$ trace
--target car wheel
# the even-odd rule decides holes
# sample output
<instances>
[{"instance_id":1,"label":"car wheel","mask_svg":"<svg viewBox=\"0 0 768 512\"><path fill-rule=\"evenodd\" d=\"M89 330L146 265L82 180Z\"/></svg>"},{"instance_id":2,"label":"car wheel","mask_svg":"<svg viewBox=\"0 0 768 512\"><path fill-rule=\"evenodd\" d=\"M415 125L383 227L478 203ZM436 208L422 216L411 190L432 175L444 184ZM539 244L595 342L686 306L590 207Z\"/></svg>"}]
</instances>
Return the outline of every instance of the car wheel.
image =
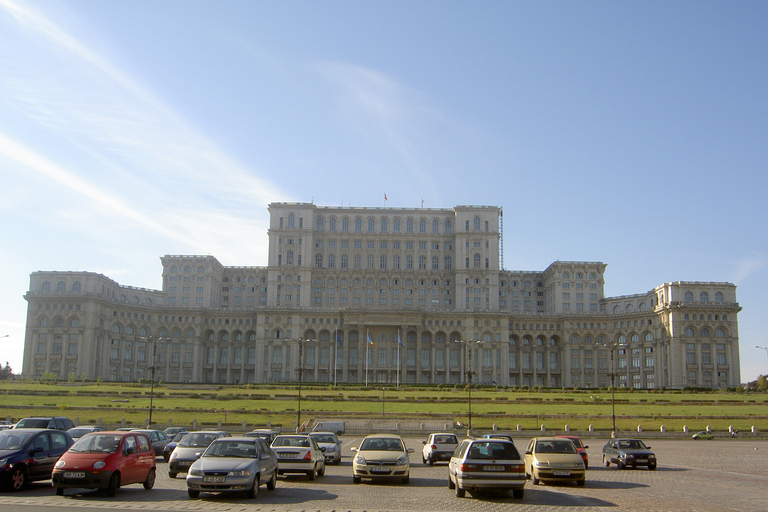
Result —
<instances>
[{"instance_id":1,"label":"car wheel","mask_svg":"<svg viewBox=\"0 0 768 512\"><path fill-rule=\"evenodd\" d=\"M585 469L588 469L589 465L588 462L585 462L584 465L585 465Z\"/></svg>"},{"instance_id":2,"label":"car wheel","mask_svg":"<svg viewBox=\"0 0 768 512\"><path fill-rule=\"evenodd\" d=\"M603 462L606 468L610 466L610 462L609 458L608 460L604 454L602 457L603 458Z\"/></svg>"},{"instance_id":3,"label":"car wheel","mask_svg":"<svg viewBox=\"0 0 768 512\"><path fill-rule=\"evenodd\" d=\"M315 466L311 471L307 472L308 479L311 481L315 480L317 469Z\"/></svg>"},{"instance_id":4,"label":"car wheel","mask_svg":"<svg viewBox=\"0 0 768 512\"><path fill-rule=\"evenodd\" d=\"M156 472L155 468L151 468L143 484L144 489L148 490L152 489L155 483L156 477Z\"/></svg>"},{"instance_id":5,"label":"car wheel","mask_svg":"<svg viewBox=\"0 0 768 512\"><path fill-rule=\"evenodd\" d=\"M353 476L353 482L354 484L358 484L361 483L361 478L357 476Z\"/></svg>"},{"instance_id":6,"label":"car wheel","mask_svg":"<svg viewBox=\"0 0 768 512\"><path fill-rule=\"evenodd\" d=\"M64 488L62 487L56 487L55 490L55 492L57 496L63 496L64 492Z\"/></svg>"},{"instance_id":7,"label":"car wheel","mask_svg":"<svg viewBox=\"0 0 768 512\"><path fill-rule=\"evenodd\" d=\"M401 479L401 483L404 484L409 484L410 479L409 475L407 475Z\"/></svg>"},{"instance_id":8,"label":"car wheel","mask_svg":"<svg viewBox=\"0 0 768 512\"><path fill-rule=\"evenodd\" d=\"M323 463L319 470L317 472L317 476L323 476L325 473L325 464Z\"/></svg>"},{"instance_id":9,"label":"car wheel","mask_svg":"<svg viewBox=\"0 0 768 512\"><path fill-rule=\"evenodd\" d=\"M260 484L258 475L256 475L252 486L246 493L248 499L254 499L258 496L259 488Z\"/></svg>"},{"instance_id":10,"label":"car wheel","mask_svg":"<svg viewBox=\"0 0 768 512\"><path fill-rule=\"evenodd\" d=\"M273 472L272 476L266 485L268 490L272 491L276 488L276 484L277 480L276 472L277 471Z\"/></svg>"},{"instance_id":11,"label":"car wheel","mask_svg":"<svg viewBox=\"0 0 768 512\"><path fill-rule=\"evenodd\" d=\"M651 470L655 470L657 466L655 465L657 464L649 464L648 469Z\"/></svg>"},{"instance_id":12,"label":"car wheel","mask_svg":"<svg viewBox=\"0 0 768 512\"><path fill-rule=\"evenodd\" d=\"M448 487L451 491L452 490L455 488L455 485L449 474L448 483Z\"/></svg>"},{"instance_id":13,"label":"car wheel","mask_svg":"<svg viewBox=\"0 0 768 512\"><path fill-rule=\"evenodd\" d=\"M458 482L455 486L455 496L458 498L464 498L465 496L465 490L459 487Z\"/></svg>"},{"instance_id":14,"label":"car wheel","mask_svg":"<svg viewBox=\"0 0 768 512\"><path fill-rule=\"evenodd\" d=\"M583 480L579 480L575 483L577 483L577 486L584 486L585 484L585 479L581 479Z\"/></svg>"},{"instance_id":15,"label":"car wheel","mask_svg":"<svg viewBox=\"0 0 768 512\"><path fill-rule=\"evenodd\" d=\"M618 461L617 464L618 469L622 470L626 468L626 464L621 461Z\"/></svg>"},{"instance_id":16,"label":"car wheel","mask_svg":"<svg viewBox=\"0 0 768 512\"><path fill-rule=\"evenodd\" d=\"M427 461L427 462L429 466L433 466L435 462L434 457L430 456Z\"/></svg>"},{"instance_id":17,"label":"car wheel","mask_svg":"<svg viewBox=\"0 0 768 512\"><path fill-rule=\"evenodd\" d=\"M118 473L113 473L109 481L108 486L106 492L108 497L114 497L120 485L120 478Z\"/></svg>"},{"instance_id":18,"label":"car wheel","mask_svg":"<svg viewBox=\"0 0 768 512\"><path fill-rule=\"evenodd\" d=\"M176 478L177 474L176 472L169 472L169 478L174 479Z\"/></svg>"},{"instance_id":19,"label":"car wheel","mask_svg":"<svg viewBox=\"0 0 768 512\"><path fill-rule=\"evenodd\" d=\"M539 485L540 481L537 477L534 469L531 477L533 485Z\"/></svg>"},{"instance_id":20,"label":"car wheel","mask_svg":"<svg viewBox=\"0 0 768 512\"><path fill-rule=\"evenodd\" d=\"M195 499L199 497L200 491L196 490L188 489L188 496L193 499Z\"/></svg>"},{"instance_id":21,"label":"car wheel","mask_svg":"<svg viewBox=\"0 0 768 512\"><path fill-rule=\"evenodd\" d=\"M523 499L524 497L524 489L520 488L522 489L513 489L513 497L516 499Z\"/></svg>"},{"instance_id":22,"label":"car wheel","mask_svg":"<svg viewBox=\"0 0 768 512\"><path fill-rule=\"evenodd\" d=\"M18 491L24 488L27 484L27 476L26 471L24 467L17 467L12 470L11 477L11 489L14 491Z\"/></svg>"}]
</instances>

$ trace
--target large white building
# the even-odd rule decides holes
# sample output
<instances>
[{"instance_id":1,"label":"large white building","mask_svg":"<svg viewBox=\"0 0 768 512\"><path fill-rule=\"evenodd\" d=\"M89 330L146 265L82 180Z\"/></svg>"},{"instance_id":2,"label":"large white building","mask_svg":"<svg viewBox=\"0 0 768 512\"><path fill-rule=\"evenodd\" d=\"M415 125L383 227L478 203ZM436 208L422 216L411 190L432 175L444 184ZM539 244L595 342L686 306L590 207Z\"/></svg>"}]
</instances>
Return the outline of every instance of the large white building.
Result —
<instances>
[{"instance_id":1,"label":"large white building","mask_svg":"<svg viewBox=\"0 0 768 512\"><path fill-rule=\"evenodd\" d=\"M511 271L500 268L503 214L497 206L460 206L450 209L419 209L322 207L309 203L270 203L269 254L267 267L225 267L214 256L162 256L163 290L129 287L92 272L34 272L30 281L23 375L34 378L44 375L123 381L147 380L154 365L156 379L168 382L249 383L296 381L300 371L304 382L454 384L468 381L506 386L610 387L612 372L617 386L643 388L728 387L740 384L736 286L726 282L671 282L631 296L604 297L604 263L557 261L542 271Z\"/></svg>"}]
</instances>

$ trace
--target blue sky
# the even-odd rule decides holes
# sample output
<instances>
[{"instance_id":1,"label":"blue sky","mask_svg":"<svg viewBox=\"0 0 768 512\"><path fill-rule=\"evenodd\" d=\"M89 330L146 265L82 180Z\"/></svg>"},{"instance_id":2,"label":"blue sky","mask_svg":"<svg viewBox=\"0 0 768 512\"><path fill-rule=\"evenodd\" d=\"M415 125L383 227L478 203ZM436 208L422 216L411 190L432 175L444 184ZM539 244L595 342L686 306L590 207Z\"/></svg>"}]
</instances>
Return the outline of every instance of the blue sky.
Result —
<instances>
[{"instance_id":1,"label":"blue sky","mask_svg":"<svg viewBox=\"0 0 768 512\"><path fill-rule=\"evenodd\" d=\"M641 294L665 282L683 280L734 282L742 309L739 318L743 382L768 373L767 353L754 347L768 345L768 336L759 319L768 307L768 212L763 198L768 187L768 2L668 2L244 1L47 1L0 0L0 273L0 331L3 360L20 372L29 274L37 270L82 270L100 272L125 285L160 288L163 254L213 254L225 265L266 265L268 202L299 201L333 205L448 208L460 204L494 204L504 209L504 265L509 270L542 270L557 259L607 262L606 295Z\"/></svg>"}]
</instances>

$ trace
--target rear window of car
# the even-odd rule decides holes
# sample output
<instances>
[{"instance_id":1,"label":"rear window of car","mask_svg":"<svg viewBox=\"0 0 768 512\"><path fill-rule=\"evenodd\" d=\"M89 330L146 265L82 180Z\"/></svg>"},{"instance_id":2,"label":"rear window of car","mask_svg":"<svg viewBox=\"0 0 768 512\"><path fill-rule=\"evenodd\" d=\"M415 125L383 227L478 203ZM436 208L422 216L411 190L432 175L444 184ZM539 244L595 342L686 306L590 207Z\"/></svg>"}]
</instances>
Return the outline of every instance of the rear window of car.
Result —
<instances>
[{"instance_id":1,"label":"rear window of car","mask_svg":"<svg viewBox=\"0 0 768 512\"><path fill-rule=\"evenodd\" d=\"M41 419L30 418L26 419L23 419L19 421L15 428L48 428L50 421L49 419Z\"/></svg>"},{"instance_id":2,"label":"rear window of car","mask_svg":"<svg viewBox=\"0 0 768 512\"><path fill-rule=\"evenodd\" d=\"M477 459L516 460L520 459L519 453L512 443L488 441L489 442L476 442L472 444L467 455L467 459Z\"/></svg>"},{"instance_id":3,"label":"rear window of car","mask_svg":"<svg viewBox=\"0 0 768 512\"><path fill-rule=\"evenodd\" d=\"M435 436L434 441L435 444L458 444L458 440L456 436L454 435L442 435L438 436Z\"/></svg>"}]
</instances>

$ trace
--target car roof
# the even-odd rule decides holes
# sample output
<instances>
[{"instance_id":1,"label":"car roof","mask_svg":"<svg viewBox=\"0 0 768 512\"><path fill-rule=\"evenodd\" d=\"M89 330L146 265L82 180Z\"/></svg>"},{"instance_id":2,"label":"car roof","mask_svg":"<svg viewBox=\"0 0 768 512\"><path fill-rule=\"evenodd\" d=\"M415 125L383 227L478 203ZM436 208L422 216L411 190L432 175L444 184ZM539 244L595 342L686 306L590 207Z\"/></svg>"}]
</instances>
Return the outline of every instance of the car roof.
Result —
<instances>
[{"instance_id":1,"label":"car roof","mask_svg":"<svg viewBox=\"0 0 768 512\"><path fill-rule=\"evenodd\" d=\"M364 439L373 438L399 439L402 440L401 436L396 434L382 433L378 433L380 434L370 434L366 435Z\"/></svg>"},{"instance_id":2,"label":"car roof","mask_svg":"<svg viewBox=\"0 0 768 512\"><path fill-rule=\"evenodd\" d=\"M27 433L50 432L62 432L67 433L63 430L54 429L36 428L19 428L17 429L15 428L13 429L6 430L2 432L19 433Z\"/></svg>"},{"instance_id":3,"label":"car roof","mask_svg":"<svg viewBox=\"0 0 768 512\"><path fill-rule=\"evenodd\" d=\"M213 442L231 442L235 441L240 442L247 442L252 443L257 442L258 438L250 437L239 436L237 437L228 437L218 438Z\"/></svg>"},{"instance_id":4,"label":"car roof","mask_svg":"<svg viewBox=\"0 0 768 512\"><path fill-rule=\"evenodd\" d=\"M310 432L308 435L312 436L317 435L334 435L335 437L336 433L335 432L325 431L312 431L314 432Z\"/></svg>"}]
</instances>

